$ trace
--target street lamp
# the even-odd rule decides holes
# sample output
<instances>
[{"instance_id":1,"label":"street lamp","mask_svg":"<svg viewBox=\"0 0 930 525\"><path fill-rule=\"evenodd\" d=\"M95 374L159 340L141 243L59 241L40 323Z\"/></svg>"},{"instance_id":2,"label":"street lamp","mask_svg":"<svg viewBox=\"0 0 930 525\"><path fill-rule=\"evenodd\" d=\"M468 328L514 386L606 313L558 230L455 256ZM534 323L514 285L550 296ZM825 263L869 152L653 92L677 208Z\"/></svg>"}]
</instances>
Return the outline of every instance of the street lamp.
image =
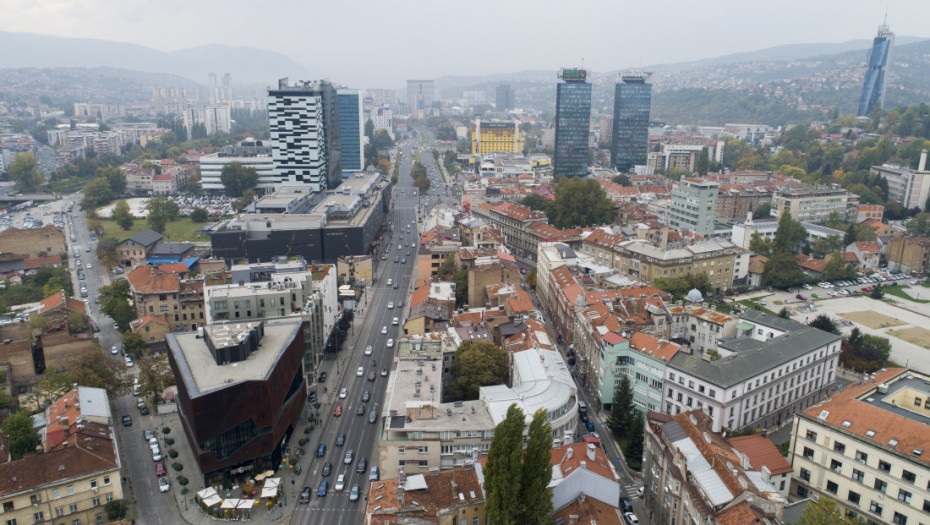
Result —
<instances>
[{"instance_id":1,"label":"street lamp","mask_svg":"<svg viewBox=\"0 0 930 525\"><path fill-rule=\"evenodd\" d=\"M286 476L288 465L288 459L286 449L282 461L282 462L279 466L282 470L282 478L281 489L284 495L283 502L284 506L287 506L287 500L286 495L287 491L286 486Z\"/></svg>"}]
</instances>

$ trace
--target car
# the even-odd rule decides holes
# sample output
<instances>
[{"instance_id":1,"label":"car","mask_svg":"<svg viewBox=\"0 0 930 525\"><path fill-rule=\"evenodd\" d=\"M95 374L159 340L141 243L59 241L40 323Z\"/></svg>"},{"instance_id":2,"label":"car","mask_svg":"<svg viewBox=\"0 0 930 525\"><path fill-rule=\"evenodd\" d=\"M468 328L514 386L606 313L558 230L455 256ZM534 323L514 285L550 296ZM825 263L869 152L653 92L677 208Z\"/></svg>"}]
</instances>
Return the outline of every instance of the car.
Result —
<instances>
[{"instance_id":1,"label":"car","mask_svg":"<svg viewBox=\"0 0 930 525\"><path fill-rule=\"evenodd\" d=\"M387 286L391 286L393 284L393 280L389 278L387 282Z\"/></svg>"},{"instance_id":2,"label":"car","mask_svg":"<svg viewBox=\"0 0 930 525\"><path fill-rule=\"evenodd\" d=\"M362 398L361 398L363 402L368 402L370 399L370 392L369 390L365 390L362 395Z\"/></svg>"},{"instance_id":3,"label":"car","mask_svg":"<svg viewBox=\"0 0 930 525\"><path fill-rule=\"evenodd\" d=\"M93 267L91 263L87 263L86 266L87 269L92 269Z\"/></svg>"},{"instance_id":4,"label":"car","mask_svg":"<svg viewBox=\"0 0 930 525\"><path fill-rule=\"evenodd\" d=\"M761 306L765 306L767 305L767 301L764 299L763 299L759 301L759 304L763 305Z\"/></svg>"},{"instance_id":5,"label":"car","mask_svg":"<svg viewBox=\"0 0 930 525\"><path fill-rule=\"evenodd\" d=\"M369 471L369 476L368 478L369 482L379 481L379 469L377 465L372 465Z\"/></svg>"},{"instance_id":6,"label":"car","mask_svg":"<svg viewBox=\"0 0 930 525\"><path fill-rule=\"evenodd\" d=\"M392 301L390 301L387 306L387 309L393 309L394 307L394 302Z\"/></svg>"},{"instance_id":7,"label":"car","mask_svg":"<svg viewBox=\"0 0 930 525\"><path fill-rule=\"evenodd\" d=\"M811 285L804 283L806 284L802 284L802 288L809 291L813 289L812 288Z\"/></svg>"},{"instance_id":8,"label":"car","mask_svg":"<svg viewBox=\"0 0 930 525\"><path fill-rule=\"evenodd\" d=\"M112 346L110 351L112 355L117 355L119 352L118 346L114 345Z\"/></svg>"},{"instance_id":9,"label":"car","mask_svg":"<svg viewBox=\"0 0 930 525\"><path fill-rule=\"evenodd\" d=\"M349 496L350 501L358 501L360 496L360 488L359 484L353 484L350 490L350 498Z\"/></svg>"},{"instance_id":10,"label":"car","mask_svg":"<svg viewBox=\"0 0 930 525\"><path fill-rule=\"evenodd\" d=\"M400 308L404 306L404 301L402 300L398 300L396 304L397 307Z\"/></svg>"},{"instance_id":11,"label":"car","mask_svg":"<svg viewBox=\"0 0 930 525\"><path fill-rule=\"evenodd\" d=\"M164 468L164 463L160 461L161 462L157 462L155 466L155 470L156 476L161 477L166 475L165 466Z\"/></svg>"},{"instance_id":12,"label":"car","mask_svg":"<svg viewBox=\"0 0 930 525\"><path fill-rule=\"evenodd\" d=\"M148 409L146 404L142 404L138 405L139 411L140 409L140 414L144 416L149 414L149 409Z\"/></svg>"},{"instance_id":13,"label":"car","mask_svg":"<svg viewBox=\"0 0 930 525\"><path fill-rule=\"evenodd\" d=\"M376 378L376 374L374 370L374 369L370 370L369 370L367 378L368 381L374 381Z\"/></svg>"},{"instance_id":14,"label":"car","mask_svg":"<svg viewBox=\"0 0 930 525\"><path fill-rule=\"evenodd\" d=\"M364 374L364 367L358 367L357 372L357 377L362 377Z\"/></svg>"},{"instance_id":15,"label":"car","mask_svg":"<svg viewBox=\"0 0 930 525\"><path fill-rule=\"evenodd\" d=\"M639 521L635 514L632 513L632 512L628 512L623 515L625 521L627 525L639 525Z\"/></svg>"},{"instance_id":16,"label":"car","mask_svg":"<svg viewBox=\"0 0 930 525\"><path fill-rule=\"evenodd\" d=\"M327 373L324 371L320 373L318 377L318 381L319 383L323 383L326 381L327 377Z\"/></svg>"},{"instance_id":17,"label":"car","mask_svg":"<svg viewBox=\"0 0 930 525\"><path fill-rule=\"evenodd\" d=\"M374 408L369 413L369 417L368 419L369 423L375 423L377 420L377 414Z\"/></svg>"},{"instance_id":18,"label":"car","mask_svg":"<svg viewBox=\"0 0 930 525\"><path fill-rule=\"evenodd\" d=\"M811 293L811 297L814 298L818 299L822 297L817 293L813 292L815 293Z\"/></svg>"},{"instance_id":19,"label":"car","mask_svg":"<svg viewBox=\"0 0 930 525\"><path fill-rule=\"evenodd\" d=\"M306 504L309 503L311 495L311 490L309 486L304 486L300 494L300 498L299 502L302 504Z\"/></svg>"},{"instance_id":20,"label":"car","mask_svg":"<svg viewBox=\"0 0 930 525\"><path fill-rule=\"evenodd\" d=\"M368 345L365 350L364 353L364 355L368 356L372 355L373 350L371 345ZM386 331L386 327L384 327L385 329Z\"/></svg>"},{"instance_id":21,"label":"car","mask_svg":"<svg viewBox=\"0 0 930 525\"><path fill-rule=\"evenodd\" d=\"M587 423L589 420L588 416L586 412L579 412L579 418L580 418L582 422Z\"/></svg>"},{"instance_id":22,"label":"car","mask_svg":"<svg viewBox=\"0 0 930 525\"><path fill-rule=\"evenodd\" d=\"M380 374L382 377L386 377L388 374L386 367L382 367Z\"/></svg>"},{"instance_id":23,"label":"car","mask_svg":"<svg viewBox=\"0 0 930 525\"><path fill-rule=\"evenodd\" d=\"M339 474L334 485L334 490L336 491L340 491L344 489L345 483L345 474Z\"/></svg>"},{"instance_id":24,"label":"car","mask_svg":"<svg viewBox=\"0 0 930 525\"><path fill-rule=\"evenodd\" d=\"M317 450L316 455L318 457L322 457L325 455L326 449L326 444L324 443L320 443Z\"/></svg>"},{"instance_id":25,"label":"car","mask_svg":"<svg viewBox=\"0 0 930 525\"><path fill-rule=\"evenodd\" d=\"M398 289L398 283L394 282L396 283L393 283L393 289Z\"/></svg>"},{"instance_id":26,"label":"car","mask_svg":"<svg viewBox=\"0 0 930 525\"><path fill-rule=\"evenodd\" d=\"M348 450L347 450L344 456L344 464L351 464L353 460L354 452L354 450L350 449Z\"/></svg>"},{"instance_id":27,"label":"car","mask_svg":"<svg viewBox=\"0 0 930 525\"><path fill-rule=\"evenodd\" d=\"M162 457L160 453L160 450L152 450L153 460L153 461L157 462L162 461Z\"/></svg>"},{"instance_id":28,"label":"car","mask_svg":"<svg viewBox=\"0 0 930 525\"><path fill-rule=\"evenodd\" d=\"M131 357L130 356L126 356L124 357L125 365L128 367L133 367L133 361Z\"/></svg>"},{"instance_id":29,"label":"car","mask_svg":"<svg viewBox=\"0 0 930 525\"><path fill-rule=\"evenodd\" d=\"M595 426L593 422L589 421L585 422L585 427L588 433L594 433L595 431Z\"/></svg>"},{"instance_id":30,"label":"car","mask_svg":"<svg viewBox=\"0 0 930 525\"><path fill-rule=\"evenodd\" d=\"M398 317L394 317L392 321L392 325L394 325L394 326L398 325L399 321Z\"/></svg>"},{"instance_id":31,"label":"car","mask_svg":"<svg viewBox=\"0 0 930 525\"><path fill-rule=\"evenodd\" d=\"M367 457L362 456L359 460L356 467L356 472L359 473L364 473L367 469Z\"/></svg>"},{"instance_id":32,"label":"car","mask_svg":"<svg viewBox=\"0 0 930 525\"><path fill-rule=\"evenodd\" d=\"M122 423L124 427L132 426L132 420L131 416L127 415L123 415L122 418Z\"/></svg>"},{"instance_id":33,"label":"car","mask_svg":"<svg viewBox=\"0 0 930 525\"><path fill-rule=\"evenodd\" d=\"M636 494L638 498L642 498L644 493L644 487L638 487L636 490Z\"/></svg>"},{"instance_id":34,"label":"car","mask_svg":"<svg viewBox=\"0 0 930 525\"><path fill-rule=\"evenodd\" d=\"M143 430L143 437L146 442L151 442L151 440L156 438L155 437L154 432L150 429L147 428Z\"/></svg>"},{"instance_id":35,"label":"car","mask_svg":"<svg viewBox=\"0 0 930 525\"><path fill-rule=\"evenodd\" d=\"M328 480L322 480L319 486L317 493L318 497L325 497L327 494L329 485Z\"/></svg>"},{"instance_id":36,"label":"car","mask_svg":"<svg viewBox=\"0 0 930 525\"><path fill-rule=\"evenodd\" d=\"M337 438L335 443L337 447L343 447L345 443L346 437L345 433L340 433L337 437Z\"/></svg>"},{"instance_id":37,"label":"car","mask_svg":"<svg viewBox=\"0 0 930 525\"><path fill-rule=\"evenodd\" d=\"M315 403L317 400L317 394L315 390L309 390L308 393L307 399L309 403Z\"/></svg>"},{"instance_id":38,"label":"car","mask_svg":"<svg viewBox=\"0 0 930 525\"><path fill-rule=\"evenodd\" d=\"M167 477L163 477L159 478L159 491L163 493L168 492L170 489L170 483Z\"/></svg>"},{"instance_id":39,"label":"car","mask_svg":"<svg viewBox=\"0 0 930 525\"><path fill-rule=\"evenodd\" d=\"M397 256L395 256L393 260L394 263L397 263L399 261L399 257Z\"/></svg>"},{"instance_id":40,"label":"car","mask_svg":"<svg viewBox=\"0 0 930 525\"><path fill-rule=\"evenodd\" d=\"M406 262L406 257L405 257L401 259L401 264L405 264Z\"/></svg>"},{"instance_id":41,"label":"car","mask_svg":"<svg viewBox=\"0 0 930 525\"><path fill-rule=\"evenodd\" d=\"M357 408L356 412L357 416L364 416L365 412L365 407L364 402L357 407Z\"/></svg>"},{"instance_id":42,"label":"car","mask_svg":"<svg viewBox=\"0 0 930 525\"><path fill-rule=\"evenodd\" d=\"M342 409L343 411L342 405L337 405L334 409L333 414L336 418L342 415Z\"/></svg>"},{"instance_id":43,"label":"car","mask_svg":"<svg viewBox=\"0 0 930 525\"><path fill-rule=\"evenodd\" d=\"M331 462L327 462L324 466L321 473L322 476L325 477L330 475L332 470L332 464Z\"/></svg>"},{"instance_id":44,"label":"car","mask_svg":"<svg viewBox=\"0 0 930 525\"><path fill-rule=\"evenodd\" d=\"M388 330L386 325L382 327L381 332L383 334L387 334Z\"/></svg>"},{"instance_id":45,"label":"car","mask_svg":"<svg viewBox=\"0 0 930 525\"><path fill-rule=\"evenodd\" d=\"M386 347L388 348L392 348L394 345L394 341L392 338L387 340Z\"/></svg>"},{"instance_id":46,"label":"car","mask_svg":"<svg viewBox=\"0 0 930 525\"><path fill-rule=\"evenodd\" d=\"M89 253L91 250L91 248L90 247L86 247L85 250L85 252Z\"/></svg>"},{"instance_id":47,"label":"car","mask_svg":"<svg viewBox=\"0 0 930 525\"><path fill-rule=\"evenodd\" d=\"M796 298L799 300L803 301L807 299L806 298L804 295L800 294L796 294Z\"/></svg>"},{"instance_id":48,"label":"car","mask_svg":"<svg viewBox=\"0 0 930 525\"><path fill-rule=\"evenodd\" d=\"M633 512L633 507L632 503L630 499L626 497L622 497L620 500L620 504L619 506L623 514Z\"/></svg>"}]
</instances>

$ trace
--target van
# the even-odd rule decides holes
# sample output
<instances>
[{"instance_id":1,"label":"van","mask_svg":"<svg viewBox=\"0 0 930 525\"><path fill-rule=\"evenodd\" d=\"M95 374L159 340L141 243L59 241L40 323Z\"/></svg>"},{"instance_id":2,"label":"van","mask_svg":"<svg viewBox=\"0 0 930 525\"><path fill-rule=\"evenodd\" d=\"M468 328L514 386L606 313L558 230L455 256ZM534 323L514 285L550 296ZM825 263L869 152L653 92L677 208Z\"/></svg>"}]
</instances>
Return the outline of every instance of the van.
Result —
<instances>
[{"instance_id":1,"label":"van","mask_svg":"<svg viewBox=\"0 0 930 525\"><path fill-rule=\"evenodd\" d=\"M370 468L368 478L369 482L379 481L379 470L377 465L372 465Z\"/></svg>"}]
</instances>

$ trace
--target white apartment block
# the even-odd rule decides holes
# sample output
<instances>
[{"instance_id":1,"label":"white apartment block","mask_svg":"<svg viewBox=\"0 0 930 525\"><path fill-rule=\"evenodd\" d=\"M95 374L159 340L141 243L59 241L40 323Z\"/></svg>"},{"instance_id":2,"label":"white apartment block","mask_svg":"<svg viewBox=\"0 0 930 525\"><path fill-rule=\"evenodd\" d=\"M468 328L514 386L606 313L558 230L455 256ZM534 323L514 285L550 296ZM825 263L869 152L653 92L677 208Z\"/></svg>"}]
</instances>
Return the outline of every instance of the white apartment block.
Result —
<instances>
[{"instance_id":1,"label":"white apartment block","mask_svg":"<svg viewBox=\"0 0 930 525\"><path fill-rule=\"evenodd\" d=\"M197 124L201 124L205 127L207 136L217 133L231 133L231 111L229 105L223 104L221 105L212 105L200 108L188 108L182 113L183 121L189 137L191 137L192 127Z\"/></svg>"}]
</instances>

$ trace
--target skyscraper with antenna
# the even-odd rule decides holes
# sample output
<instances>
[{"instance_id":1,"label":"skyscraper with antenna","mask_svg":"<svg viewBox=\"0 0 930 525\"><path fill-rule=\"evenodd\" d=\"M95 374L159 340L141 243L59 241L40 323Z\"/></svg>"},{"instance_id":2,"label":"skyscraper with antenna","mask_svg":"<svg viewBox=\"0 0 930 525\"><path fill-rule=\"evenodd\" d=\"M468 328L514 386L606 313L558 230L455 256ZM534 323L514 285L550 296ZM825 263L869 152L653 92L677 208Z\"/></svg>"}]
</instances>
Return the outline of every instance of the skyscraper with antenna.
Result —
<instances>
[{"instance_id":1,"label":"skyscraper with antenna","mask_svg":"<svg viewBox=\"0 0 930 525\"><path fill-rule=\"evenodd\" d=\"M858 116L866 116L874 110L876 104L884 104L885 90L885 79L887 70L891 60L894 37L887 24L887 12L883 24L879 26L878 31L868 55L864 82L858 110Z\"/></svg>"}]
</instances>

